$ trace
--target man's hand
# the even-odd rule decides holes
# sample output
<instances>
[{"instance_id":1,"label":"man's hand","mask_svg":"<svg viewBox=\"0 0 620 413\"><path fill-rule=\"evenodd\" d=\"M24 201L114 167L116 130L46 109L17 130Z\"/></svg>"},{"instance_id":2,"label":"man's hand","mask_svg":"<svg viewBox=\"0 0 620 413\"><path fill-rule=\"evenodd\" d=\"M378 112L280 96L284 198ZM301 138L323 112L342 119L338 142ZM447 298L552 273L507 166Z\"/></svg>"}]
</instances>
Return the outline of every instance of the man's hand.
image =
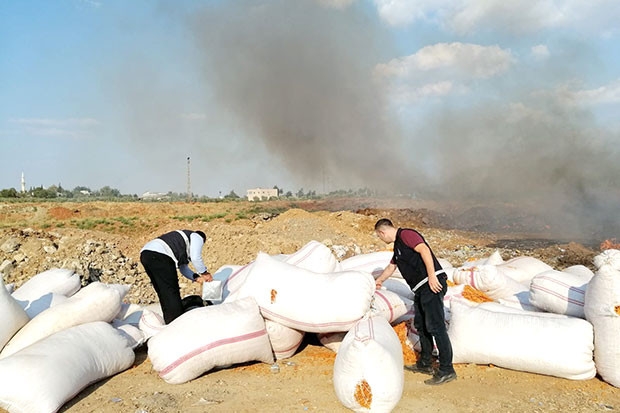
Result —
<instances>
[{"instance_id":1,"label":"man's hand","mask_svg":"<svg viewBox=\"0 0 620 413\"><path fill-rule=\"evenodd\" d=\"M213 277L212 276L209 272L206 272L201 274L194 280L197 282L209 282L213 281Z\"/></svg>"},{"instance_id":2,"label":"man's hand","mask_svg":"<svg viewBox=\"0 0 620 413\"><path fill-rule=\"evenodd\" d=\"M428 276L428 282L429 286L434 293L437 293L441 291L443 287L442 286L437 277L435 274L433 274Z\"/></svg>"}]
</instances>

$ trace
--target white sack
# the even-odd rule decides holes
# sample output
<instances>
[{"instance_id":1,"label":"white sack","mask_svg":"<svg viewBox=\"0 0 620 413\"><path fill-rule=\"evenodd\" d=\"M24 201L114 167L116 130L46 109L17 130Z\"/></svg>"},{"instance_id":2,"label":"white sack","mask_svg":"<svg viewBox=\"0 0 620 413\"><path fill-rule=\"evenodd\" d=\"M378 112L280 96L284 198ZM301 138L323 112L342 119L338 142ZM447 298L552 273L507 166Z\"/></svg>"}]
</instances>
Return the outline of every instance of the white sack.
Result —
<instances>
[{"instance_id":1,"label":"white sack","mask_svg":"<svg viewBox=\"0 0 620 413\"><path fill-rule=\"evenodd\" d=\"M540 312L544 311L530 302L530 294L529 290L526 290L498 299L497 302L505 306L516 309L527 311L536 312Z\"/></svg>"},{"instance_id":2,"label":"white sack","mask_svg":"<svg viewBox=\"0 0 620 413\"><path fill-rule=\"evenodd\" d=\"M269 320L265 320L265 324L271 346L276 359L279 360L292 357L301 344L306 333L304 332L287 327L279 323Z\"/></svg>"},{"instance_id":3,"label":"white sack","mask_svg":"<svg viewBox=\"0 0 620 413\"><path fill-rule=\"evenodd\" d=\"M257 304L251 297L223 304L198 308L181 315L148 341L148 355L154 368L167 383L178 384L187 382L214 368L256 360L266 363L273 363L274 359L264 320L260 314Z\"/></svg>"},{"instance_id":4,"label":"white sack","mask_svg":"<svg viewBox=\"0 0 620 413\"><path fill-rule=\"evenodd\" d=\"M389 291L393 292L406 299L413 301L414 295L411 289L407 283L403 278L395 277L390 277L382 283L382 287Z\"/></svg>"},{"instance_id":5,"label":"white sack","mask_svg":"<svg viewBox=\"0 0 620 413\"><path fill-rule=\"evenodd\" d=\"M25 325L6 345L0 354L0 360L39 340L59 331L78 325L96 321L111 322L116 314L120 311L121 300L119 291L99 282L94 282L83 288L64 302L59 304L44 311Z\"/></svg>"},{"instance_id":6,"label":"white sack","mask_svg":"<svg viewBox=\"0 0 620 413\"><path fill-rule=\"evenodd\" d=\"M144 333L147 340L157 334L161 331L166 327L165 321L163 317L163 312L159 303L155 303L147 306L142 309L140 319L138 325L139 329Z\"/></svg>"},{"instance_id":7,"label":"white sack","mask_svg":"<svg viewBox=\"0 0 620 413\"><path fill-rule=\"evenodd\" d=\"M245 282L239 291L239 297L253 297L258 304L264 317L301 331L316 332L348 331L369 310L372 297L375 290L375 281L369 273L354 271L320 274L279 261L263 253L259 253Z\"/></svg>"},{"instance_id":8,"label":"white sack","mask_svg":"<svg viewBox=\"0 0 620 413\"><path fill-rule=\"evenodd\" d=\"M4 287L4 282L2 277L0 274L0 351L5 345L22 327L28 323L30 319L22 307L11 295Z\"/></svg>"},{"instance_id":9,"label":"white sack","mask_svg":"<svg viewBox=\"0 0 620 413\"><path fill-rule=\"evenodd\" d=\"M123 336L110 325L104 322L93 322L70 328L56 333L16 353L10 357L0 360L0 406L12 413L30 413L55 412L90 384L124 371L133 365L135 355Z\"/></svg>"},{"instance_id":10,"label":"white sack","mask_svg":"<svg viewBox=\"0 0 620 413\"><path fill-rule=\"evenodd\" d=\"M620 272L620 250L614 249L607 249L600 254L594 257L593 262L597 270L601 268L606 265L608 265L613 269Z\"/></svg>"},{"instance_id":11,"label":"white sack","mask_svg":"<svg viewBox=\"0 0 620 413\"><path fill-rule=\"evenodd\" d=\"M496 249L486 260L484 263L486 265L499 265L504 263L505 262L501 256L500 252Z\"/></svg>"},{"instance_id":12,"label":"white sack","mask_svg":"<svg viewBox=\"0 0 620 413\"><path fill-rule=\"evenodd\" d=\"M222 284L222 298L223 302L228 302L237 299L239 290L245 282L254 264L253 261L243 266L239 266L227 265L220 268L216 273L219 276L227 276Z\"/></svg>"},{"instance_id":13,"label":"white sack","mask_svg":"<svg viewBox=\"0 0 620 413\"><path fill-rule=\"evenodd\" d=\"M313 240L309 242L296 252L286 257L283 261L288 264L317 273L330 273L336 270L338 262L331 250L328 247L321 243Z\"/></svg>"},{"instance_id":14,"label":"white sack","mask_svg":"<svg viewBox=\"0 0 620 413\"><path fill-rule=\"evenodd\" d=\"M489 265L480 265L475 267L462 267L454 269L453 276L454 282L458 284L467 284L483 292L491 298L495 300L513 295L523 291L528 291L528 287L508 277L502 272L498 270L499 266Z\"/></svg>"},{"instance_id":15,"label":"white sack","mask_svg":"<svg viewBox=\"0 0 620 413\"><path fill-rule=\"evenodd\" d=\"M146 343L147 339L146 334L137 327L133 325L129 324L119 324L118 320L114 319L112 323L112 326L123 335L131 349L134 350L145 343Z\"/></svg>"},{"instance_id":16,"label":"white sack","mask_svg":"<svg viewBox=\"0 0 620 413\"><path fill-rule=\"evenodd\" d=\"M587 267L583 265L575 265L568 267L561 271L575 275L581 276L585 278L589 281L594 275L593 271L591 270Z\"/></svg>"},{"instance_id":17,"label":"white sack","mask_svg":"<svg viewBox=\"0 0 620 413\"><path fill-rule=\"evenodd\" d=\"M21 302L22 307L25 308L29 305L29 303L36 300L45 294L52 293L63 295L68 297L76 293L81 287L80 277L73 270L54 268L35 275L14 291L12 294L15 299Z\"/></svg>"},{"instance_id":18,"label":"white sack","mask_svg":"<svg viewBox=\"0 0 620 413\"><path fill-rule=\"evenodd\" d=\"M371 302L370 311L373 316L380 316L386 319L391 324L412 310L413 305L413 301L403 297L389 290L382 288L382 289L375 291Z\"/></svg>"},{"instance_id":19,"label":"white sack","mask_svg":"<svg viewBox=\"0 0 620 413\"><path fill-rule=\"evenodd\" d=\"M357 412L391 412L401 399L404 385L403 357L401 345L397 335L388 322L383 317L365 317L356 324L346 335L339 348L334 365L334 374L333 381L336 394L341 403L347 408Z\"/></svg>"},{"instance_id":20,"label":"white sack","mask_svg":"<svg viewBox=\"0 0 620 413\"><path fill-rule=\"evenodd\" d=\"M118 320L124 324L130 324L135 326L139 326L139 321L141 317L143 308L140 305L132 303L122 303L120 311L115 315L114 320Z\"/></svg>"},{"instance_id":21,"label":"white sack","mask_svg":"<svg viewBox=\"0 0 620 413\"><path fill-rule=\"evenodd\" d=\"M35 317L42 312L49 308L64 302L68 299L65 295L53 293L48 293L35 300L29 302L29 304L24 308L30 319Z\"/></svg>"},{"instance_id":22,"label":"white sack","mask_svg":"<svg viewBox=\"0 0 620 413\"><path fill-rule=\"evenodd\" d=\"M453 349L453 363L493 364L504 368L554 376L576 380L592 379L596 374L593 358L593 326L585 320L561 315L525 312L509 308L503 312L496 311L494 307L484 303L477 306L471 306L455 300L451 307L451 322L448 330Z\"/></svg>"},{"instance_id":23,"label":"white sack","mask_svg":"<svg viewBox=\"0 0 620 413\"><path fill-rule=\"evenodd\" d=\"M390 262L393 256L393 251L380 251L365 254L361 254L344 259L340 263L340 271L361 271L371 273L375 279L379 276L385 268ZM392 276L403 278L397 268Z\"/></svg>"},{"instance_id":24,"label":"white sack","mask_svg":"<svg viewBox=\"0 0 620 413\"><path fill-rule=\"evenodd\" d=\"M218 304L225 300L231 292L235 290L244 280L243 273L239 270L245 269L249 270L249 266L231 265L223 265L216 272L212 274L214 280L217 280L221 282L221 300L211 300L214 304ZM203 300L205 295L205 285L208 283L203 283Z\"/></svg>"},{"instance_id":25,"label":"white sack","mask_svg":"<svg viewBox=\"0 0 620 413\"><path fill-rule=\"evenodd\" d=\"M531 303L542 310L558 314L562 314L585 319L584 306L586 289L590 278L564 272L554 270L550 270L539 274L532 279L530 286L529 298Z\"/></svg>"},{"instance_id":26,"label":"white sack","mask_svg":"<svg viewBox=\"0 0 620 413\"><path fill-rule=\"evenodd\" d=\"M594 327L595 339L595 360L598 373L605 381L616 387L620 387L620 313L620 271L614 269L613 263L602 265L597 271L595 276L591 279L586 290L584 310L586 318Z\"/></svg>"},{"instance_id":27,"label":"white sack","mask_svg":"<svg viewBox=\"0 0 620 413\"><path fill-rule=\"evenodd\" d=\"M345 332L332 332L330 333L317 333L317 336L321 344L327 348L337 353L342 342L347 333Z\"/></svg>"},{"instance_id":28,"label":"white sack","mask_svg":"<svg viewBox=\"0 0 620 413\"><path fill-rule=\"evenodd\" d=\"M528 256L520 256L522 257L517 257L504 262L503 264L497 265L498 270L511 279L516 281L521 284L528 286L535 275L554 269L551 266L536 258Z\"/></svg>"}]
</instances>

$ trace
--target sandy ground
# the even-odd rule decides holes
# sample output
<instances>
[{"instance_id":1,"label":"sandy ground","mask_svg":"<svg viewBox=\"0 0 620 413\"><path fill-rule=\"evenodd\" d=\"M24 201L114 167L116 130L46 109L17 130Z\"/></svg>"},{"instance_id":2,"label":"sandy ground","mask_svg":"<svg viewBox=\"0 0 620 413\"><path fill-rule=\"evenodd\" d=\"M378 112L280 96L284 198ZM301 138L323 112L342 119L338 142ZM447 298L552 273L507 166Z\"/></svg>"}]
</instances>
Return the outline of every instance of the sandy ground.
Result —
<instances>
[{"instance_id":1,"label":"sandy ground","mask_svg":"<svg viewBox=\"0 0 620 413\"><path fill-rule=\"evenodd\" d=\"M422 230L438 255L457 265L466 260L489 255L507 234L460 231L443 227L436 214L429 214L427 206L411 205L406 209L390 209L367 202L345 200L329 204L315 203L299 204L293 209L286 203L149 204L129 203L38 204L34 206L25 204L0 205L1 228L4 233L26 227L114 241L127 256L135 259L142 244L152 237L169 230L184 227L205 229L209 236L205 260L212 269L227 264L244 264L252 260L259 250L272 254L293 252L312 239L344 247L347 256L386 248L373 234L372 226L378 217L387 216L404 226L414 226ZM313 334L307 334L303 345L292 358L279 361L280 373L272 373L268 364L254 363L208 372L191 382L179 385L166 384L155 372L147 356L146 346L136 349L136 363L129 370L87 387L60 410L64 412L128 412L132 413L177 412L292 412L297 411L348 412L337 399L332 382L335 353L320 345ZM515 412L591 412L620 410L620 390L597 378L584 381L575 381L509 370L492 365L455 365L458 376L456 381L437 387L424 385L426 376L405 371L404 393L394 412L485 412L492 411ZM579 244L574 245L546 243L539 248L527 248L518 242L511 248L501 248L504 258L526 254L539 257L556 268L579 263L586 264L596 252ZM531 234L511 233L512 240L530 239ZM84 229L86 221L97 218L99 223ZM185 293L196 293L188 283L184 288ZM31 261L33 275L40 269Z\"/></svg>"}]
</instances>

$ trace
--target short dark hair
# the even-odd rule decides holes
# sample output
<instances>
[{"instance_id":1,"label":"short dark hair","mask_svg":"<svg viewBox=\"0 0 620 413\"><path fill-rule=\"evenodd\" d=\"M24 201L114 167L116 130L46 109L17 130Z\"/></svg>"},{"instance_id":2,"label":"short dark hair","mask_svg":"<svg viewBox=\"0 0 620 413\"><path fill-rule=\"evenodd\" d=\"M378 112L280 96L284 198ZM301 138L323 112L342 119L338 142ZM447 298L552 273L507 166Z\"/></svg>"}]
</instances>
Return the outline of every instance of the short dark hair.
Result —
<instances>
[{"instance_id":1,"label":"short dark hair","mask_svg":"<svg viewBox=\"0 0 620 413\"><path fill-rule=\"evenodd\" d=\"M377 221L374 228L377 230L381 227L386 226L390 227L394 227L393 223L389 219L385 218L382 218Z\"/></svg>"},{"instance_id":2,"label":"short dark hair","mask_svg":"<svg viewBox=\"0 0 620 413\"><path fill-rule=\"evenodd\" d=\"M206 243L206 235L203 231L197 230L199 231L195 231L195 233L202 237L204 243L205 241Z\"/></svg>"}]
</instances>

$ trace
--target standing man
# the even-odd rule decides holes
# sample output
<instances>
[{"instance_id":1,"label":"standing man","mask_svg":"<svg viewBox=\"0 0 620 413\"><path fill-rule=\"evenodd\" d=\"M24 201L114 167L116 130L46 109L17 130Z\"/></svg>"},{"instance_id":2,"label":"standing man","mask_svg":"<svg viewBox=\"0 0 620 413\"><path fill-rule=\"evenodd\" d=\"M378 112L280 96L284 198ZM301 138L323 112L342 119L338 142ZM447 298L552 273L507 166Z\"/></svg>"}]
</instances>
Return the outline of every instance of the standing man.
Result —
<instances>
[{"instance_id":1,"label":"standing man","mask_svg":"<svg viewBox=\"0 0 620 413\"><path fill-rule=\"evenodd\" d=\"M195 282L209 282L214 279L204 264L201 256L206 237L203 231L179 230L166 233L153 240L149 241L142 249L140 253L140 260L159 298L166 325L170 323L184 312L177 273L177 269L188 279ZM192 271L189 266L190 261L197 272Z\"/></svg>"},{"instance_id":2,"label":"standing man","mask_svg":"<svg viewBox=\"0 0 620 413\"><path fill-rule=\"evenodd\" d=\"M377 221L375 225L375 231L378 237L386 243L394 243L394 254L392 260L376 280L376 287L380 288L383 282L391 276L397 267L414 294L414 326L419 333L421 348L421 356L415 365L405 366L408 370L434 376L424 382L429 385L439 385L456 379L457 376L452 364L452 346L446 329L443 298L447 289L447 277L434 254L420 233L412 229L402 228L395 228L390 220L384 218ZM433 338L435 341L439 355L439 370L435 373L432 367Z\"/></svg>"}]
</instances>

